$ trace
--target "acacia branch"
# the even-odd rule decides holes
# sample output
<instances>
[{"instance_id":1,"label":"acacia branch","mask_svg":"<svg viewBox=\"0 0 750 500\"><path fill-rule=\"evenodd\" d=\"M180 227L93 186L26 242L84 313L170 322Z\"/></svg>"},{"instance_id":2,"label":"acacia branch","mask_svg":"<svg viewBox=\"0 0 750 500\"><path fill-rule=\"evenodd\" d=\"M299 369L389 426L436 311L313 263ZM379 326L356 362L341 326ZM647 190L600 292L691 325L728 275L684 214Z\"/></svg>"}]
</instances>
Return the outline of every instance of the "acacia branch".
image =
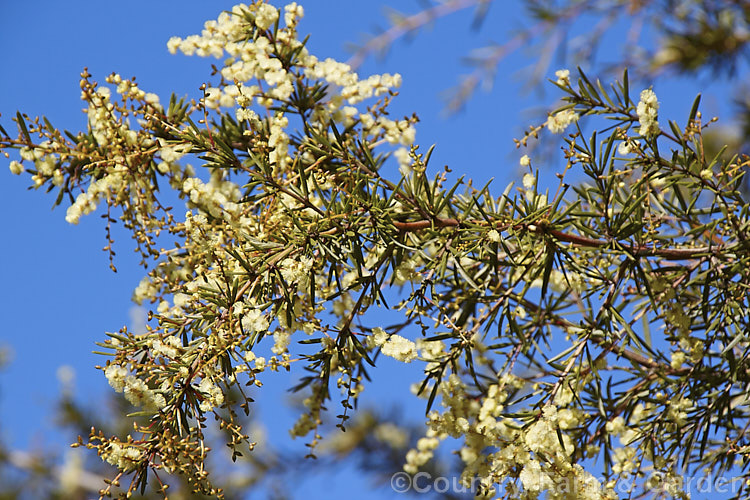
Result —
<instances>
[{"instance_id":1,"label":"acacia branch","mask_svg":"<svg viewBox=\"0 0 750 500\"><path fill-rule=\"evenodd\" d=\"M709 254L720 252L726 248L722 245L708 246L688 248L662 248L650 247L646 245L639 245L629 244L621 246L634 256L639 257L660 257L670 260L675 260L690 259ZM545 232L553 236L559 240L583 247L598 248L610 246L616 240L599 240L572 234L565 233L558 230L546 230L541 227L537 227L535 232Z\"/></svg>"},{"instance_id":2,"label":"acacia branch","mask_svg":"<svg viewBox=\"0 0 750 500\"><path fill-rule=\"evenodd\" d=\"M660 257L670 260L692 259L709 254L716 254L726 250L726 246L722 244L710 246L683 248L659 248L645 245L625 244L620 246L635 257ZM572 244L579 247L598 248L604 248L612 245L617 240L600 240L548 228L543 225L523 224L509 224L497 227L498 231L510 229L531 231L540 234L548 234L560 241ZM398 229L404 231L416 231L433 227L439 228L446 227L455 227L461 225L461 221L451 218L435 218L431 220L423 220L407 222L393 221L393 225ZM483 222L476 221L481 225Z\"/></svg>"},{"instance_id":3,"label":"acacia branch","mask_svg":"<svg viewBox=\"0 0 750 500\"><path fill-rule=\"evenodd\" d=\"M409 222L393 221L393 224L397 229L405 231L415 231L432 227L455 227L461 225L458 220L451 218L441 219L443 218L435 218L431 220L422 220Z\"/></svg>"}]
</instances>

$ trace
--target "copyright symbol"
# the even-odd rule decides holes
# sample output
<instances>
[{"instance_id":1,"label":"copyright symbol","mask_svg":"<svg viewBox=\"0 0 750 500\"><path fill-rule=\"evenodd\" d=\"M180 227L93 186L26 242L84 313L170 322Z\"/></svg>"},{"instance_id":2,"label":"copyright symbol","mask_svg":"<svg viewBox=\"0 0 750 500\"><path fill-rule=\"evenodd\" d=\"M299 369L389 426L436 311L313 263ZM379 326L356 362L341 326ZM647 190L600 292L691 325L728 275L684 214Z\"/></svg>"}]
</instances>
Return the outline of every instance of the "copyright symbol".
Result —
<instances>
[{"instance_id":1,"label":"copyright symbol","mask_svg":"<svg viewBox=\"0 0 750 500\"><path fill-rule=\"evenodd\" d=\"M409 474L405 472L398 472L393 474L391 478L391 486L394 491L398 493L403 493L408 491L411 487L411 479Z\"/></svg>"}]
</instances>

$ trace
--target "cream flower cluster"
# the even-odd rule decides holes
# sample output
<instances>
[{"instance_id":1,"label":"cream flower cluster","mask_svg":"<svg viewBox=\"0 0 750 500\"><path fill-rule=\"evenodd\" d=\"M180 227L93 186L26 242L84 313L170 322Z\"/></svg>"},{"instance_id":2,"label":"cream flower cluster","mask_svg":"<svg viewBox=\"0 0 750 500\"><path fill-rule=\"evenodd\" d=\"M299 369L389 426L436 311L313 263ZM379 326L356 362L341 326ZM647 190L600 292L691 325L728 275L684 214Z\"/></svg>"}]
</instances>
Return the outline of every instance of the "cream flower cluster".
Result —
<instances>
[{"instance_id":1,"label":"cream flower cluster","mask_svg":"<svg viewBox=\"0 0 750 500\"><path fill-rule=\"evenodd\" d=\"M166 402L164 396L151 390L143 380L134 376L128 376L125 380L125 384L123 392L127 400L135 406L142 407L148 411L156 411L166 407Z\"/></svg>"},{"instance_id":2,"label":"cream flower cluster","mask_svg":"<svg viewBox=\"0 0 750 500\"><path fill-rule=\"evenodd\" d=\"M522 183L524 188L524 195L529 202L537 206L547 205L547 195L543 193L539 194L536 188L537 180L536 176L530 173L525 173L522 179Z\"/></svg>"},{"instance_id":3,"label":"cream flower cluster","mask_svg":"<svg viewBox=\"0 0 750 500\"><path fill-rule=\"evenodd\" d=\"M636 447L636 442L640 435L639 429L641 422L655 412L653 403L637 404L628 420L619 415L606 423L605 429L612 437L618 437L621 445L613 450L613 472L623 478L627 478L636 471L643 468L642 460L636 457L641 456L658 463L658 457L654 457L651 449L647 446L639 451ZM676 407L680 404L678 400Z\"/></svg>"},{"instance_id":4,"label":"cream flower cluster","mask_svg":"<svg viewBox=\"0 0 750 500\"><path fill-rule=\"evenodd\" d=\"M273 149L269 154L269 162L274 165L277 171L287 166L290 163L288 154L289 138L284 130L289 124L288 118L281 113L276 113L271 122L268 142L268 146Z\"/></svg>"},{"instance_id":5,"label":"cream flower cluster","mask_svg":"<svg viewBox=\"0 0 750 500\"><path fill-rule=\"evenodd\" d=\"M557 79L556 82L559 85L567 86L570 85L570 71L567 69L561 69L554 72Z\"/></svg>"},{"instance_id":6,"label":"cream flower cluster","mask_svg":"<svg viewBox=\"0 0 750 500\"><path fill-rule=\"evenodd\" d=\"M134 142L136 139L135 132L127 130L124 124L118 124L111 119L114 108L114 104L110 103L111 93L109 87L100 87L89 97L88 120L91 131L98 144L102 146L114 142L120 134L133 137ZM87 94L83 93L81 98L86 100ZM133 132L132 136L127 132Z\"/></svg>"},{"instance_id":7,"label":"cream flower cluster","mask_svg":"<svg viewBox=\"0 0 750 500\"><path fill-rule=\"evenodd\" d=\"M394 121L381 116L376 119L372 117L369 113L359 114L359 118L365 133L372 136L376 136L380 134L384 134L384 138L391 144L396 144L409 145L413 143L417 132L409 120ZM399 163L405 170L409 170L406 167L408 160L408 151L397 150Z\"/></svg>"},{"instance_id":8,"label":"cream flower cluster","mask_svg":"<svg viewBox=\"0 0 750 500\"><path fill-rule=\"evenodd\" d=\"M164 396L151 390L145 382L139 378L129 374L127 369L119 365L111 364L105 370L105 375L110 385L118 392L123 392L127 400L135 406L142 407L148 411L158 411L166 406L166 402Z\"/></svg>"},{"instance_id":9,"label":"cream flower cluster","mask_svg":"<svg viewBox=\"0 0 750 500\"><path fill-rule=\"evenodd\" d=\"M559 293L568 290L579 292L583 291L586 286L586 278L582 275L573 271L568 271L567 274L553 268L548 279L548 285L551 290ZM543 278L539 277L532 281L530 285L533 288L541 288L543 285Z\"/></svg>"},{"instance_id":10,"label":"cream flower cluster","mask_svg":"<svg viewBox=\"0 0 750 500\"><path fill-rule=\"evenodd\" d=\"M111 90L107 87L94 88L85 78L81 83L83 88L81 97L88 102L87 112L89 129L99 146L110 146L117 145L132 150L145 150L155 143L146 131L137 132L131 129L127 119L117 113L115 105L111 101ZM96 181L91 182L86 191L79 194L74 203L67 208L66 221L77 225L81 216L93 212L104 198L122 196L122 191L129 186L127 161L123 154L118 154L106 162L104 175L99 175ZM157 95L143 92L133 80L124 80L119 74L112 74L107 78L107 82L117 86L117 91L124 99L141 100L155 109L162 109ZM58 185L62 183L62 172L51 170L56 159L55 155L48 154L36 160L37 166L43 177L53 177L53 184ZM134 114L146 112L143 108Z\"/></svg>"},{"instance_id":11,"label":"cream flower cluster","mask_svg":"<svg viewBox=\"0 0 750 500\"><path fill-rule=\"evenodd\" d=\"M415 343L399 335L392 335L386 339L385 337L387 334L381 329L376 329L373 336L368 339L370 345L376 346L380 346L381 352L385 355L406 363L410 362L417 358L417 348Z\"/></svg>"},{"instance_id":12,"label":"cream flower cluster","mask_svg":"<svg viewBox=\"0 0 750 500\"><path fill-rule=\"evenodd\" d=\"M256 4L257 8L255 12L255 17L254 21L257 27L262 30L267 30L276 22L279 16L278 10L269 4Z\"/></svg>"},{"instance_id":13,"label":"cream flower cluster","mask_svg":"<svg viewBox=\"0 0 750 500\"><path fill-rule=\"evenodd\" d=\"M388 333L380 327L374 327L371 335L367 337L366 341L366 345L371 349L382 346L388 339Z\"/></svg>"},{"instance_id":14,"label":"cream flower cluster","mask_svg":"<svg viewBox=\"0 0 750 500\"><path fill-rule=\"evenodd\" d=\"M156 296L158 292L158 288L153 283L149 276L145 276L139 283L133 292L132 299L136 304L141 305L145 301L151 302Z\"/></svg>"},{"instance_id":15,"label":"cream flower cluster","mask_svg":"<svg viewBox=\"0 0 750 500\"><path fill-rule=\"evenodd\" d=\"M213 173L209 182L205 184L200 178L194 177L190 177L185 180L182 185L182 191L188 195L190 200L190 205L200 208L203 211L218 219L223 219L227 213L229 215L238 213L240 209L239 201L240 197L240 190L236 183L222 179L221 172L217 169Z\"/></svg>"},{"instance_id":16,"label":"cream flower cluster","mask_svg":"<svg viewBox=\"0 0 750 500\"><path fill-rule=\"evenodd\" d=\"M91 183L86 191L79 194L76 198L75 202L68 207L65 220L69 223L74 224L78 224L81 216L93 212L101 200L111 195L113 196L117 194L126 182L126 177L127 168L123 165L118 165L110 169L108 174Z\"/></svg>"},{"instance_id":17,"label":"cream flower cluster","mask_svg":"<svg viewBox=\"0 0 750 500\"><path fill-rule=\"evenodd\" d=\"M229 43L241 39L244 33L244 25L239 21L247 7L243 4L235 6L230 12L222 12L216 21L212 20L206 21L201 35L191 35L184 39L177 37L171 37L167 43L168 50L174 54L178 50L188 55L196 54L203 57L210 55L219 58L223 56L225 46Z\"/></svg>"},{"instance_id":18,"label":"cream flower cluster","mask_svg":"<svg viewBox=\"0 0 750 500\"><path fill-rule=\"evenodd\" d=\"M632 153L636 152L640 147L640 142L632 139L628 137L624 140L618 145L617 151L621 156L625 156Z\"/></svg>"},{"instance_id":19,"label":"cream flower cluster","mask_svg":"<svg viewBox=\"0 0 750 500\"><path fill-rule=\"evenodd\" d=\"M567 127L579 119L579 115L572 109L566 109L549 116L546 122L546 126L551 132L556 134L564 132Z\"/></svg>"},{"instance_id":20,"label":"cream flower cluster","mask_svg":"<svg viewBox=\"0 0 750 500\"><path fill-rule=\"evenodd\" d=\"M133 445L112 441L108 446L102 455L102 459L121 470L125 472L129 472L136 468L139 463L143 458L143 449Z\"/></svg>"},{"instance_id":21,"label":"cream flower cluster","mask_svg":"<svg viewBox=\"0 0 750 500\"><path fill-rule=\"evenodd\" d=\"M536 178L533 174L529 173L528 173L523 176L523 177L522 181L523 185L526 190L533 190L536 184Z\"/></svg>"},{"instance_id":22,"label":"cream flower cluster","mask_svg":"<svg viewBox=\"0 0 750 500\"><path fill-rule=\"evenodd\" d=\"M564 448L561 444L556 431L558 427L558 409L552 405L548 405L544 407L542 417L534 423L527 429L525 437L525 443L529 450L537 453L552 454L559 455L558 458L566 457L565 459L571 455L574 449L572 442L566 434L562 434Z\"/></svg>"},{"instance_id":23,"label":"cream flower cluster","mask_svg":"<svg viewBox=\"0 0 750 500\"><path fill-rule=\"evenodd\" d=\"M283 68L280 60L272 56L273 47L268 38L260 37L254 40L244 40L248 26L244 13L250 13L254 18L254 23L257 28L264 31L269 29L278 19L279 13L275 7L264 3L255 3L249 6L242 4L234 6L231 13L222 13L216 21L206 21L202 35L192 35L185 38L173 37L169 40L167 46L171 53L180 51L187 55L210 56L221 58L226 54L230 56L221 72L222 76L229 82L246 82L256 78L274 87L269 93L270 97L281 100L288 99L293 91L293 76L288 74ZM209 88L206 102L209 107L231 107L240 96L237 86L229 85L223 89ZM303 15L303 10L293 5L285 14L286 27L280 31L285 42L293 45L293 48L301 48L301 44L296 38L294 30L299 16ZM247 107L249 103L248 99L260 89L256 86L243 92L243 107Z\"/></svg>"},{"instance_id":24,"label":"cream flower cluster","mask_svg":"<svg viewBox=\"0 0 750 500\"><path fill-rule=\"evenodd\" d=\"M443 359L446 354L444 342L439 340L426 340L419 337L416 342L416 346L422 360L428 362L423 369L427 372L438 366L441 359Z\"/></svg>"},{"instance_id":25,"label":"cream flower cluster","mask_svg":"<svg viewBox=\"0 0 750 500\"><path fill-rule=\"evenodd\" d=\"M109 87L99 87L94 90L90 87L86 87L84 79L81 98L88 102L87 116L91 132L99 145L103 146L115 143L122 140L131 146L148 147L154 142L143 134L131 129L128 120L115 113L115 106L112 101L112 94ZM134 100L143 100L157 110L162 110L158 95L146 92L139 88L135 81L124 79L119 74L115 73L107 77L107 82L116 86L116 91L123 99Z\"/></svg>"},{"instance_id":26,"label":"cream flower cluster","mask_svg":"<svg viewBox=\"0 0 750 500\"><path fill-rule=\"evenodd\" d=\"M266 331L268 328L270 323L268 317L260 309L254 308L245 312L242 318L241 323L244 330L248 333Z\"/></svg>"},{"instance_id":27,"label":"cream flower cluster","mask_svg":"<svg viewBox=\"0 0 750 500\"><path fill-rule=\"evenodd\" d=\"M23 161L32 161L38 173L32 176L36 188L41 186L45 180L51 177L54 185L58 186L63 183L63 177L62 172L55 167L59 159L58 155L49 151L56 147L57 143L49 141L43 141L38 147L32 148L22 148L19 153ZM19 174L23 172L24 168L21 162L15 161L10 164L10 171L15 174Z\"/></svg>"},{"instance_id":28,"label":"cream flower cluster","mask_svg":"<svg viewBox=\"0 0 750 500\"><path fill-rule=\"evenodd\" d=\"M204 377L197 386L197 389L201 394L203 398L199 405L200 411L207 412L213 410L213 408L221 406L224 402L224 392L208 377Z\"/></svg>"},{"instance_id":29,"label":"cream flower cluster","mask_svg":"<svg viewBox=\"0 0 750 500\"><path fill-rule=\"evenodd\" d=\"M301 18L304 17L304 8L300 5L298 5L295 1L285 6L284 11L285 9L284 17L285 25L289 28L294 28L298 23Z\"/></svg>"},{"instance_id":30,"label":"cream flower cluster","mask_svg":"<svg viewBox=\"0 0 750 500\"><path fill-rule=\"evenodd\" d=\"M406 259L394 270L392 278L393 284L398 285L402 285L408 282L417 282L421 281L422 276L419 270L419 263L416 257L410 259Z\"/></svg>"},{"instance_id":31,"label":"cream flower cluster","mask_svg":"<svg viewBox=\"0 0 750 500\"><path fill-rule=\"evenodd\" d=\"M305 73L308 78L315 79L322 79L341 88L340 95L350 104L356 104L371 97L386 94L392 89L400 87L402 80L399 74L393 75L387 74L370 76L365 80L361 80L348 64L339 62L331 58L319 61L313 56L308 56L308 66Z\"/></svg>"},{"instance_id":32,"label":"cream flower cluster","mask_svg":"<svg viewBox=\"0 0 750 500\"><path fill-rule=\"evenodd\" d=\"M542 469L540 462L537 460L529 460L524 466L519 476L525 490L533 494L538 494L542 492L553 488L555 485L552 479L548 473Z\"/></svg>"},{"instance_id":33,"label":"cream flower cluster","mask_svg":"<svg viewBox=\"0 0 750 500\"><path fill-rule=\"evenodd\" d=\"M273 100L286 101L292 95L297 77L293 69L283 67L281 60L274 55L275 45L264 35L248 41L243 35L249 27L244 14L249 13L258 29L268 30L280 15L277 9L265 3L255 3L249 6L241 4L234 7L231 14L224 13L215 21L207 22L201 35L192 35L185 38L173 37L168 42L168 49L173 53L180 51L187 55L212 56L218 58L229 55L220 73L225 81L234 83L219 88L211 87L206 90L205 104L210 108L240 106L239 119L253 119L258 115L250 112L253 101L264 107L272 106ZM361 114L352 106L366 99L386 94L401 84L401 75L374 75L362 80L348 65L329 58L321 60L310 54L296 37L296 26L305 11L294 2L285 7L284 17L285 25L275 32L276 39L298 53L296 64L307 79L323 80L337 87L337 93L331 96L326 105L315 109L312 118L319 123L327 125L331 119L342 122L349 127L357 117L361 120L366 134L373 135L382 133L390 144L412 144L416 131L409 120L394 121L381 116L375 119L368 113ZM272 137L269 142L278 142L275 157L270 160L280 165L286 163L286 152L284 145L289 139L272 128ZM276 116L282 130L286 127L283 116ZM266 89L254 84L249 84L254 79L267 85Z\"/></svg>"},{"instance_id":34,"label":"cream flower cluster","mask_svg":"<svg viewBox=\"0 0 750 500\"><path fill-rule=\"evenodd\" d=\"M310 273L314 263L313 258L302 256L299 260L290 258L287 258L282 261L280 267L280 273L287 284L291 285L297 283L300 289L306 289L309 283Z\"/></svg>"},{"instance_id":35,"label":"cream flower cluster","mask_svg":"<svg viewBox=\"0 0 750 500\"><path fill-rule=\"evenodd\" d=\"M486 498L495 493L495 484L514 477L519 479L528 498L537 498L540 493L547 492L548 498L572 498L590 500L614 499L613 493L605 488L578 464L572 463L574 448L572 441L564 430L579 426L579 414L573 410L546 405L535 420L525 426L520 421L503 416L509 389L520 388L524 382L510 375L505 375L488 387L486 396L478 400L467 393L467 386L454 374L436 388L445 411L441 413L433 409L428 416L428 429L425 437L419 440L416 447L407 453L404 471L414 474L432 457L440 442L449 437L465 439L459 454L465 466L460 479L469 486L475 478L479 478ZM558 436L562 435L562 445Z\"/></svg>"},{"instance_id":36,"label":"cream flower cluster","mask_svg":"<svg viewBox=\"0 0 750 500\"><path fill-rule=\"evenodd\" d=\"M139 88L138 84L134 80L123 79L121 75L117 74L113 74L106 79L110 83L117 85L116 92L126 98L137 100L143 99L144 100L156 108L161 110L160 100L157 94L152 93L148 93Z\"/></svg>"},{"instance_id":37,"label":"cream flower cluster","mask_svg":"<svg viewBox=\"0 0 750 500\"><path fill-rule=\"evenodd\" d=\"M192 148L192 145L188 143L184 144L176 144L168 145L162 140L160 140L160 145L162 146L159 150L159 154L163 161L169 164L179 161L185 154L189 153Z\"/></svg>"},{"instance_id":38,"label":"cream flower cluster","mask_svg":"<svg viewBox=\"0 0 750 500\"><path fill-rule=\"evenodd\" d=\"M15 175L20 175L24 170L23 164L15 160L10 162L9 167L10 171Z\"/></svg>"},{"instance_id":39,"label":"cream flower cluster","mask_svg":"<svg viewBox=\"0 0 750 500\"><path fill-rule=\"evenodd\" d=\"M660 130L657 119L658 115L659 103L655 94L651 89L646 89L641 92L639 102L636 110L640 125L639 134L645 137L652 137L658 134Z\"/></svg>"},{"instance_id":40,"label":"cream flower cluster","mask_svg":"<svg viewBox=\"0 0 750 500\"><path fill-rule=\"evenodd\" d=\"M163 341L160 339L154 339L151 343L151 350L155 356L162 356L166 358L173 359L177 358L183 346L178 338L174 336L168 336Z\"/></svg>"}]
</instances>

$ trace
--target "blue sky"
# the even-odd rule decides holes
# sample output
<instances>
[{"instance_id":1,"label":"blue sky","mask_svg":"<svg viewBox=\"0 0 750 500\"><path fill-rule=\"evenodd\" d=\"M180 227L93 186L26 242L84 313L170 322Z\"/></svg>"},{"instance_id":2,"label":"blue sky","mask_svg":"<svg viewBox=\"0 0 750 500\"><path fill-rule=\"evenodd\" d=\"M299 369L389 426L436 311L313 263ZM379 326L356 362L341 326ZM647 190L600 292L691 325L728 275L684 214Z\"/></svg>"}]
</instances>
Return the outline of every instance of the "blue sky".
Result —
<instances>
[{"instance_id":1,"label":"blue sky","mask_svg":"<svg viewBox=\"0 0 750 500\"><path fill-rule=\"evenodd\" d=\"M105 359L90 353L106 331L116 331L130 320L130 294L142 276L128 239L120 237L116 244L118 274L109 272L103 223L95 214L83 218L78 227L66 224L64 209L50 210L53 200L42 192L28 191L29 178L12 176L4 159L0 163L0 210L6 214L4 243L0 248L0 271L4 280L0 294L4 320L0 330L0 342L13 348L12 363L0 372L0 432L3 442L22 449L39 448L52 441L62 448L66 441L57 436L51 417L59 386L56 376L59 366L70 365L76 372L75 388L82 399L97 400L107 389L103 375L92 367ZM12 131L11 118L17 109L34 116L43 114L60 127L76 130L86 126L78 81L84 65L100 82L110 72L137 76L142 89L159 94L165 102L171 92L196 98L200 84L209 78L208 60L168 54L165 41L172 35L184 36L199 32L205 20L215 18L221 10L231 8L233 1L154 1L133 0L124 4L44 0L32 3L6 0L0 8L0 46L5 48L0 87L0 124ZM459 61L468 51L491 40L502 41L526 22L516 2L502 2L502 12L495 4L478 35L470 30L471 13L463 13L439 22L410 42L398 41L384 61L368 59L360 74L401 72L404 83L393 110L398 114L418 113L417 142L424 147L438 145L432 160L434 169L446 165L481 184L494 177L498 194L511 179L519 178L518 153L512 141L528 125L525 111L534 106L554 107L556 96L551 86L545 94L525 89L521 70L533 61L530 54L520 50L503 60L492 90L479 93L461 114L445 117L439 95L456 82L456 75L467 70ZM300 30L312 33L308 48L321 58L349 59L346 43L360 40L362 35L383 24L382 2L357 0L352 2L302 1L307 13ZM654 87L662 98L663 114L685 116L701 81L677 82L671 79ZM704 101L711 115L727 109L725 88L712 84ZM389 382L399 374L381 375L371 397L373 402L388 391ZM418 2L392 2L413 13ZM615 37L602 49L605 54L619 44ZM275 417L271 401L263 410L265 417ZM564 63L553 58L548 76ZM553 164L546 172L557 171Z\"/></svg>"}]
</instances>

